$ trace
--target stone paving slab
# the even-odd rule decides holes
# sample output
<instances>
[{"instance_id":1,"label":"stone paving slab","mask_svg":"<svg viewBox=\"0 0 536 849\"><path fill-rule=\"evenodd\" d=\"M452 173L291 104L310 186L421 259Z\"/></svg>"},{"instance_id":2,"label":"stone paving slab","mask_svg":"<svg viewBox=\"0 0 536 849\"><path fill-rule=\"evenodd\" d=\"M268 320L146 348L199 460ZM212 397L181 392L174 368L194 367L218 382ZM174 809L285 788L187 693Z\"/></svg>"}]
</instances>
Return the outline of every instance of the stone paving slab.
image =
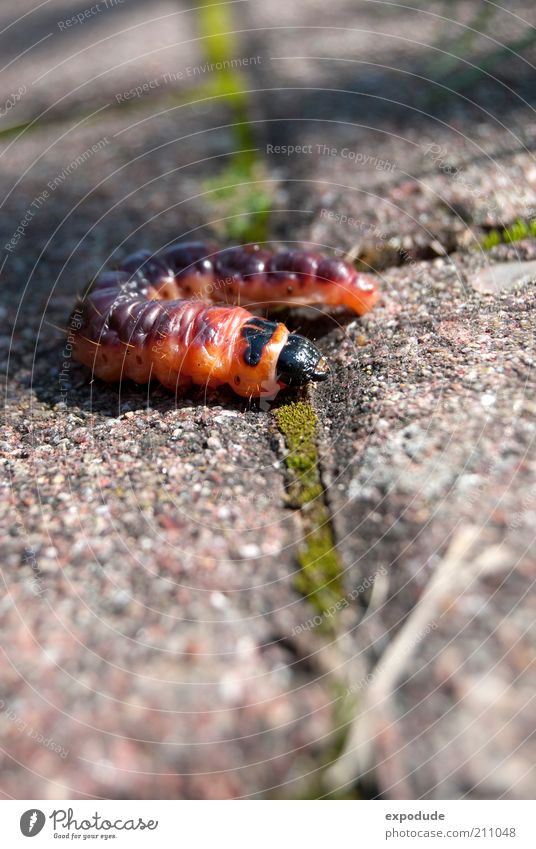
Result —
<instances>
[{"instance_id":1,"label":"stone paving slab","mask_svg":"<svg viewBox=\"0 0 536 849\"><path fill-rule=\"evenodd\" d=\"M361 700L362 717L348 743L347 765L334 768L334 781L345 781L358 763L362 770L373 756L383 792L395 798L457 798L461 796L525 798L534 782L528 667L512 666L512 659L522 657L530 666L534 653L531 590L534 577L533 542L534 418L532 316L534 305L534 280L493 295L476 293L471 286L480 257L456 255L421 266L428 276L425 290L408 270L391 271L392 288L385 305L368 318L364 327L355 323L326 348L339 363L340 384L354 383L348 376L358 372L351 408L331 399L329 386L322 390L325 413L325 460L336 535L348 566L348 588L368 578L375 582L367 613L355 629L353 646L360 662L353 673L353 656L348 659L349 688ZM361 680L363 652L368 656L371 681ZM427 596L437 579L440 588L428 605ZM441 573L448 566L451 572L443 587ZM507 250L496 251L508 267ZM534 243L526 246L526 255L534 255ZM484 734L471 734L476 722ZM511 245L510 258L518 254L517 246ZM377 748L371 756L371 739L376 739ZM488 740L484 728L495 730Z\"/></svg>"}]
</instances>

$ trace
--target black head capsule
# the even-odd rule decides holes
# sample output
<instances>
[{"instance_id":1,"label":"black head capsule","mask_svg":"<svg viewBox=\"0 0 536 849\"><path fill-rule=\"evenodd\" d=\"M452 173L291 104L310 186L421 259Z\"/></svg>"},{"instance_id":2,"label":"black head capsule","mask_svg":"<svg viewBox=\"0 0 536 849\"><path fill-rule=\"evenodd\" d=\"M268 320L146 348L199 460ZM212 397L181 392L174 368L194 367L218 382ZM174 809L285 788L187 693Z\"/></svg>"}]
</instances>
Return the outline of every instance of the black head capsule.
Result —
<instances>
[{"instance_id":1,"label":"black head capsule","mask_svg":"<svg viewBox=\"0 0 536 849\"><path fill-rule=\"evenodd\" d=\"M276 380L285 385L291 387L301 386L310 381L318 382L327 379L330 373L329 365L316 346L303 336L291 333L278 358L276 369Z\"/></svg>"}]
</instances>

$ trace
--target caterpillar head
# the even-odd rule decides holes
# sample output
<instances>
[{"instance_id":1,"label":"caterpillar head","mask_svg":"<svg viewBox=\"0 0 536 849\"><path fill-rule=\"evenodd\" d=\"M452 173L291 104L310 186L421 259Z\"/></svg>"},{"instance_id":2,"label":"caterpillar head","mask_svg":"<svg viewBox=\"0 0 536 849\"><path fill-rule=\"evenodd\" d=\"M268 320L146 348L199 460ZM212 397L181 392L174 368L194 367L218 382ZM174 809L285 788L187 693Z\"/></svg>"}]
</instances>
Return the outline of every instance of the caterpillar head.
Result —
<instances>
[{"instance_id":1,"label":"caterpillar head","mask_svg":"<svg viewBox=\"0 0 536 849\"><path fill-rule=\"evenodd\" d=\"M329 366L319 350L307 339L297 334L290 333L284 324L270 321L261 318L253 317L242 325L240 335L239 356L235 357L231 385L237 394L250 397L268 397L272 400L281 388L302 386L307 382L325 380L329 374Z\"/></svg>"},{"instance_id":2,"label":"caterpillar head","mask_svg":"<svg viewBox=\"0 0 536 849\"><path fill-rule=\"evenodd\" d=\"M301 386L308 382L316 382L325 380L329 376L330 370L327 361L313 343L304 337L298 334L291 333L282 348L277 361L276 370L276 379L281 386L286 387Z\"/></svg>"}]
</instances>

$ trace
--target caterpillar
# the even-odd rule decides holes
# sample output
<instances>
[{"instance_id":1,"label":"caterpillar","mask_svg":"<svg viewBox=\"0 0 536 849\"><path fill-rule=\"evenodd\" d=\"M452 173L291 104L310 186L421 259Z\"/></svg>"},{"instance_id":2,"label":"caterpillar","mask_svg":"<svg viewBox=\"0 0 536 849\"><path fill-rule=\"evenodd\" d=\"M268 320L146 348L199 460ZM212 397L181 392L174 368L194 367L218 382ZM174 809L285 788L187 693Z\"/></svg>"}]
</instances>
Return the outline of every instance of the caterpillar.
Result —
<instances>
[{"instance_id":1,"label":"caterpillar","mask_svg":"<svg viewBox=\"0 0 536 849\"><path fill-rule=\"evenodd\" d=\"M126 258L117 270L102 272L91 284L71 317L74 356L105 381L118 381L125 377L144 384L154 379L175 392L194 384L214 388L227 384L241 397L275 397L280 389L326 379L331 371L326 360L311 341L288 330L284 324L253 315L246 307L320 303L346 306L361 315L371 308L379 296L374 278L356 272L349 264L305 251L271 252L257 245L238 246L215 251L202 242L176 244L157 254L142 250Z\"/></svg>"}]
</instances>

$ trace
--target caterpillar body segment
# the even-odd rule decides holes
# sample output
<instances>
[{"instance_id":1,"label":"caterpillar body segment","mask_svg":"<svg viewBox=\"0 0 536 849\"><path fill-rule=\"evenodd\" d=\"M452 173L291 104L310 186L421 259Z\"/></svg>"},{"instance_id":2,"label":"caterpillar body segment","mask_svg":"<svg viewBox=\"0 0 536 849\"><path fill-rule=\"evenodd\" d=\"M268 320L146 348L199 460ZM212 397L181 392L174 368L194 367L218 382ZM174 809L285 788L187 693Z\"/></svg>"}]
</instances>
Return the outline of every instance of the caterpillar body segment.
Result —
<instances>
[{"instance_id":1,"label":"caterpillar body segment","mask_svg":"<svg viewBox=\"0 0 536 849\"><path fill-rule=\"evenodd\" d=\"M155 290L144 277L121 270L100 274L76 310L78 318L74 346L75 357L90 368L96 376L108 381L118 381L126 377L143 384L155 379L173 391L186 388L192 384L215 388L228 383L238 395L245 397L274 397L281 388L303 384L311 380L323 380L329 375L329 368L321 353L309 340L289 332L285 325L256 317L242 307L211 304L195 299L156 299L161 290Z\"/></svg>"},{"instance_id":2,"label":"caterpillar body segment","mask_svg":"<svg viewBox=\"0 0 536 849\"><path fill-rule=\"evenodd\" d=\"M244 306L274 305L303 305L320 304L345 307L360 315L369 311L377 301L379 294L375 278L357 271L349 264L341 260L322 256L313 252L298 250L274 252L255 244L215 250L208 244L201 242L175 244L157 254L141 251L128 257L121 267L145 284L148 297L170 298L195 297L217 303L238 303Z\"/></svg>"}]
</instances>

